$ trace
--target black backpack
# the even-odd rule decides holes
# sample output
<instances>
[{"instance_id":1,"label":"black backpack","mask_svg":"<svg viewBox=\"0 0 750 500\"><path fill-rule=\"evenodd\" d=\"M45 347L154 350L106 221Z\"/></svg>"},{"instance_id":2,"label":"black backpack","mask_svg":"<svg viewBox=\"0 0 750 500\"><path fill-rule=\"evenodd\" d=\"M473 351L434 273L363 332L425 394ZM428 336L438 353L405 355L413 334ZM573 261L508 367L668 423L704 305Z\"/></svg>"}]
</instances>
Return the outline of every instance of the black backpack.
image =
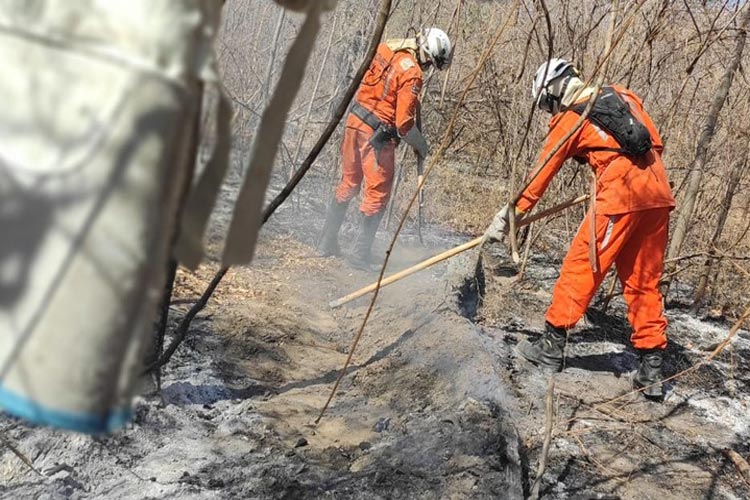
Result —
<instances>
[{"instance_id":1,"label":"black backpack","mask_svg":"<svg viewBox=\"0 0 750 500\"><path fill-rule=\"evenodd\" d=\"M602 150L620 152L633 157L641 157L650 151L652 147L651 137L647 128L633 116L628 105L612 87L602 87L600 93L587 117L595 124L608 133L618 142L621 148L596 148ZM566 109L582 115L588 101L572 105Z\"/></svg>"}]
</instances>

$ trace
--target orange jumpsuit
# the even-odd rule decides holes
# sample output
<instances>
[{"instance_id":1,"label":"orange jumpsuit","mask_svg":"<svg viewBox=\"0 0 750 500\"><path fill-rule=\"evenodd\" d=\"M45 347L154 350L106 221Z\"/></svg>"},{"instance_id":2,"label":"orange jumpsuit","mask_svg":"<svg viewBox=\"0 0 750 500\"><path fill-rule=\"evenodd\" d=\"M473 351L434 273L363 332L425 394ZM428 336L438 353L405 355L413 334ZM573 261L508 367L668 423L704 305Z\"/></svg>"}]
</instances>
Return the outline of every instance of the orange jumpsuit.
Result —
<instances>
[{"instance_id":1,"label":"orange jumpsuit","mask_svg":"<svg viewBox=\"0 0 750 500\"><path fill-rule=\"evenodd\" d=\"M524 212L530 210L540 198L566 159L574 157L584 160L591 166L596 177L595 224L598 270L594 273L589 258L589 241L591 237L591 211L586 215L563 262L561 273L553 292L552 302L546 314L546 320L555 327L571 329L583 315L611 265L615 265L628 307L628 319L633 328L631 342L636 349L667 348L666 323L662 309L662 298L658 287L668 235L669 212L676 206L661 158L663 143L651 119L644 110L641 100L629 90L619 86L613 86L630 107L632 114L647 127L651 135L653 147L644 157L636 160L617 152L592 150L596 148L619 148L616 140L587 119L548 162L518 200L517 207ZM550 132L540 157L540 162L573 127L580 117L575 112L567 111L553 116L550 122Z\"/></svg>"},{"instance_id":2,"label":"orange jumpsuit","mask_svg":"<svg viewBox=\"0 0 750 500\"><path fill-rule=\"evenodd\" d=\"M365 75L355 98L364 108L375 114L383 124L396 128L400 136L405 135L414 125L419 96L422 85L422 71L414 55L408 51L393 52L386 44L380 44L370 67ZM359 191L364 179L364 189L360 211L369 217L383 210L388 201L392 187L395 161L395 141L386 144L377 156L369 141L373 134L372 128L350 112L347 120L342 147L342 177L336 191L336 200L341 203L351 200Z\"/></svg>"}]
</instances>

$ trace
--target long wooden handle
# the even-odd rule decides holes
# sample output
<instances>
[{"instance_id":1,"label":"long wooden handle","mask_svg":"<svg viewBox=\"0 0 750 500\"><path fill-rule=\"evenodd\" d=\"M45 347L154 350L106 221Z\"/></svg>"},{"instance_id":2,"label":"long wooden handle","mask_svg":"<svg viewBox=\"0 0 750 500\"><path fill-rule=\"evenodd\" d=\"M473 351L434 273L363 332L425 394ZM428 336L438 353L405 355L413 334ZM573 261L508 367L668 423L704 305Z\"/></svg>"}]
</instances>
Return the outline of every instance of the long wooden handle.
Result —
<instances>
[{"instance_id":1,"label":"long wooden handle","mask_svg":"<svg viewBox=\"0 0 750 500\"><path fill-rule=\"evenodd\" d=\"M427 268L433 265L474 247L481 244L482 236L437 255L383 279L380 284L381 288L412 274ZM350 294L329 303L331 308L335 308L373 291L377 288L379 283L375 282Z\"/></svg>"},{"instance_id":2,"label":"long wooden handle","mask_svg":"<svg viewBox=\"0 0 750 500\"><path fill-rule=\"evenodd\" d=\"M441 253L410 267L385 278L379 284L381 288L400 280L408 276L477 246L481 243L483 237L478 237L468 242ZM522 227L559 212L569 207L588 200L589 195L583 195L517 221L516 227ZM336 308L342 305L373 291L378 288L378 282L376 282L329 303L330 308Z\"/></svg>"}]
</instances>

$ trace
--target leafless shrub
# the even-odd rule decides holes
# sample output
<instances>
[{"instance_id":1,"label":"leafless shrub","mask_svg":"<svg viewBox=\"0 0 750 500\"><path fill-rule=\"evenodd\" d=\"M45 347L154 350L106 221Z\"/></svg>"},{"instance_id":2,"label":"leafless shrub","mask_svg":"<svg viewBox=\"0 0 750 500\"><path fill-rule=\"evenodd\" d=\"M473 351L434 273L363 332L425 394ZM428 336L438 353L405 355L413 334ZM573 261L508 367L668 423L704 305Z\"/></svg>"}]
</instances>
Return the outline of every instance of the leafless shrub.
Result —
<instances>
[{"instance_id":1,"label":"leafless shrub","mask_svg":"<svg viewBox=\"0 0 750 500\"><path fill-rule=\"evenodd\" d=\"M584 73L591 73L603 47L610 2L606 0L548 0L551 32L538 1L526 0L511 30L501 40L465 102L445 157L427 187L427 219L474 235L481 232L533 164L547 130L546 117L536 112L526 144L521 144L531 105L528 89L534 70L547 56L551 43L554 55L572 59ZM666 143L665 161L679 204L686 196L688 170L695 156L697 142L740 30L743 2L684 2L631 0L623 11L640 4L637 16L615 48L605 81L623 83L642 96ZM704 303L730 315L750 299L750 262L732 257L750 255L750 176L747 164L749 144L745 123L748 115L750 85L741 64L717 121L685 244L683 253L711 253L712 264L707 269L700 256L693 265L675 274L676 281L695 287L701 274L705 283ZM222 37L219 47L225 84L236 106L233 132L238 139L236 154L247 152L268 88L278 75L279 61L301 20L293 14L282 15L276 5L265 0L229 0L227 4ZM322 71L311 71L293 109L275 171L281 181L294 169L299 147L304 151L323 125L363 52L364 37L373 23L375 0L340 0L338 8L326 18L311 66ZM502 1L454 0L437 1L399 0L396 4L385 35L399 38L423 26L437 25L450 30L457 47L451 71L429 76L423 119L428 136L437 141L450 110L482 51L490 16L503 14L510 4ZM337 177L340 141L334 136L305 184L307 204L321 210ZM543 202L550 205L586 189L583 168L572 162L559 173ZM559 251L561 243L577 225L578 213L550 222L537 242L537 248ZM412 155L406 155L395 210L402 208L416 185ZM737 183L722 222L720 206L726 203L727 182ZM518 172L510 171L517 156Z\"/></svg>"}]
</instances>

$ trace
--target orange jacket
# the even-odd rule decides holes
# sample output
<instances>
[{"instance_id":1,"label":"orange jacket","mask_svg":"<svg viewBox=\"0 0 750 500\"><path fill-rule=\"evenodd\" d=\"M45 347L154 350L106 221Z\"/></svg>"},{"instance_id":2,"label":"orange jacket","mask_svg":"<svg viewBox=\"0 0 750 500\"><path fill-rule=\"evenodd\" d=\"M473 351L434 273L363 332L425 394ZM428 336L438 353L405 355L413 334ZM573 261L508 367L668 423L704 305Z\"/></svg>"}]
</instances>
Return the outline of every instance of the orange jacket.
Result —
<instances>
[{"instance_id":1,"label":"orange jacket","mask_svg":"<svg viewBox=\"0 0 750 500\"><path fill-rule=\"evenodd\" d=\"M380 44L374 59L364 77L356 96L356 100L364 107L375 114L382 122L392 127L396 127L400 136L404 135L414 126L419 96L423 81L422 71L414 55L407 50L394 52L385 44ZM369 127L351 113L346 123L348 127L369 130Z\"/></svg>"},{"instance_id":2,"label":"orange jacket","mask_svg":"<svg viewBox=\"0 0 750 500\"><path fill-rule=\"evenodd\" d=\"M630 106L632 114L647 127L651 135L653 148L641 159L636 160L617 152L591 150L595 148L619 148L616 140L589 120L585 120L581 127L568 139L542 169L517 202L518 210L529 211L542 196L554 176L568 158L576 157L586 161L592 167L597 179L596 213L600 215L616 215L655 208L676 207L661 157L664 147L658 132L651 119L644 109L641 101L632 91L614 84L613 87ZM553 116L550 121L550 131L539 159L540 163L557 144L574 126L580 115L572 111L565 111Z\"/></svg>"}]
</instances>

